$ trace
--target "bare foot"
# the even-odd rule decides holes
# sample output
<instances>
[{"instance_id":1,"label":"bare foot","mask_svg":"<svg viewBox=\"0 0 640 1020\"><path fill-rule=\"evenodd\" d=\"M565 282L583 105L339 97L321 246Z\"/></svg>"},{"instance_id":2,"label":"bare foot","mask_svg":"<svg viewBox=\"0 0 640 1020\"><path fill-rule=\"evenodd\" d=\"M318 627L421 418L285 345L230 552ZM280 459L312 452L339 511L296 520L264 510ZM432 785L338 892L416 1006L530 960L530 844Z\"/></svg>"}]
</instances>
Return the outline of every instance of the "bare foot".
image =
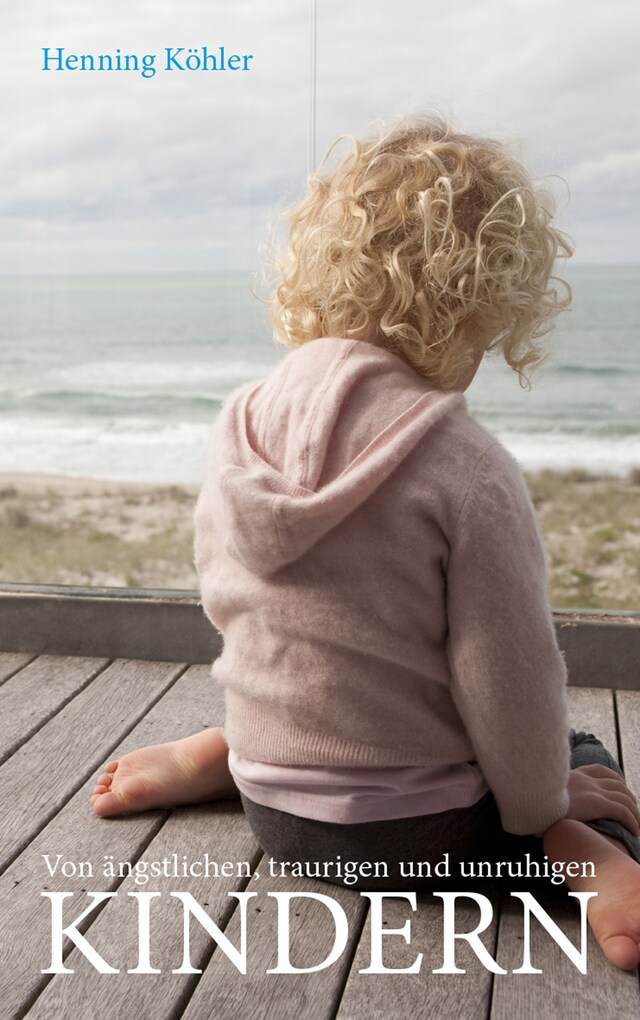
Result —
<instances>
[{"instance_id":1,"label":"bare foot","mask_svg":"<svg viewBox=\"0 0 640 1020\"><path fill-rule=\"evenodd\" d=\"M213 800L237 795L237 789L228 768L228 749L220 728L215 728L172 742L144 747L107 764L92 793L91 804L95 813L102 817Z\"/></svg>"},{"instance_id":2,"label":"bare foot","mask_svg":"<svg viewBox=\"0 0 640 1020\"><path fill-rule=\"evenodd\" d=\"M578 821L565 819L552 826L544 835L544 849L550 860L569 861L594 861L596 878L565 878L566 883L572 890L596 892L598 896L589 900L587 914L589 923L606 957L622 970L633 970L640 962L640 866L629 856L622 844L608 838Z\"/></svg>"}]
</instances>

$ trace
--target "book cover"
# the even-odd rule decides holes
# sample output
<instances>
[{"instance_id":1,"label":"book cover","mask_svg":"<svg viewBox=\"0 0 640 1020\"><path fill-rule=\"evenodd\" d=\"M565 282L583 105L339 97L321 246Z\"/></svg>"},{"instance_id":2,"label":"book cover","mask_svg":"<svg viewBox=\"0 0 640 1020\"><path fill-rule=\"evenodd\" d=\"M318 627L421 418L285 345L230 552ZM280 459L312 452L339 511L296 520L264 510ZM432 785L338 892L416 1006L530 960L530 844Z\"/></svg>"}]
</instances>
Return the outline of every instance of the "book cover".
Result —
<instances>
[{"instance_id":1,"label":"book cover","mask_svg":"<svg viewBox=\"0 0 640 1020\"><path fill-rule=\"evenodd\" d=\"M365 893L353 888L354 863L338 857L320 882L322 867L283 866L260 849L236 800L99 819L90 810L89 795L104 763L137 748L223 725L222 692L211 680L207 651L221 648L197 604L189 531L212 422L230 391L268 372L281 358L255 291L265 292L260 269L283 229L278 213L302 195L307 175L338 135L360 135L379 119L434 110L460 128L517 144L535 176L554 175L560 223L576 240L574 332L563 326L569 353L533 394L521 392L514 374L484 367L468 401L528 470L550 469L536 489L540 513L551 503L552 469L574 470L607 516L563 506L576 523L557 539L564 605L630 612L625 633L609 629L592 655L571 617L558 624L568 666L582 685L570 691L571 725L592 731L623 757L629 785L640 789L639 698L633 683L639 598L633 563L633 514L610 503L622 490L638 497L637 166L635 12L630 6L504 0L446 8L405 0L393 7L378 0L120 2L26 1L3 12L0 286L6 316L0 327L0 491L2 518L0 789L2 796L0 1001L6 1018L294 1018L512 1017L585 1015L635 1017L640 1007L637 975L608 964L586 925L587 896L568 897L553 872L535 894L520 892L516 861L457 892L447 856L422 862L438 881L431 892ZM372 845L368 870L384 869ZM612 667L599 684L600 662ZM584 553L596 567L577 565Z\"/></svg>"}]
</instances>

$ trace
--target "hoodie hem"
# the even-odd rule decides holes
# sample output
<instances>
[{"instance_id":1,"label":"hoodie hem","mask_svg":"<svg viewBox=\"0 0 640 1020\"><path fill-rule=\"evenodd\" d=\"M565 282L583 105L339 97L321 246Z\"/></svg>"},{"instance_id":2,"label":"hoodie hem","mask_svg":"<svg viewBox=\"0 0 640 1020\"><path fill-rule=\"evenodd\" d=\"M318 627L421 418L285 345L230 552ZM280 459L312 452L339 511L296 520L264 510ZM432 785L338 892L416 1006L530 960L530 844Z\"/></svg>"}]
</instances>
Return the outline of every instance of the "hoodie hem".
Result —
<instances>
[{"instance_id":1,"label":"hoodie hem","mask_svg":"<svg viewBox=\"0 0 640 1020\"><path fill-rule=\"evenodd\" d=\"M230 748L238 755L267 763L287 765L314 765L378 767L429 766L455 764L473 759L473 749L468 741L461 740L455 751L445 756L426 753L424 748L411 748L404 744L398 747L373 744L316 731L282 719L279 713L274 713L273 719L265 710L265 704L255 703L226 689L226 711L225 738Z\"/></svg>"}]
</instances>

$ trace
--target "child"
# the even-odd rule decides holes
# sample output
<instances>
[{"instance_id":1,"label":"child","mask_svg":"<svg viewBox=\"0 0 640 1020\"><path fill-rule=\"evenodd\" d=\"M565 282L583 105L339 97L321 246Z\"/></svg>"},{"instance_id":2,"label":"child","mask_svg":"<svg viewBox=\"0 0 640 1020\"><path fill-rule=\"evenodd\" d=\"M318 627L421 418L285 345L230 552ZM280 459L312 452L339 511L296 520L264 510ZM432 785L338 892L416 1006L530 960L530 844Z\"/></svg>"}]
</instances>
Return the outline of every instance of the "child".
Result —
<instances>
[{"instance_id":1,"label":"child","mask_svg":"<svg viewBox=\"0 0 640 1020\"><path fill-rule=\"evenodd\" d=\"M497 441L468 416L462 395L488 349L501 354L522 379L543 356L539 341L568 300L555 289L551 273L556 256L571 254L565 238L551 226L551 205L501 143L456 133L438 119L411 119L354 146L333 171L311 178L308 195L291 216L289 247L271 306L277 339L292 350L267 379L241 388L227 400L214 429L206 478L197 504L195 550L205 612L224 635L224 648L212 671L226 692L226 728L134 752L106 766L91 801L100 816L240 794L250 823L265 852L285 860L368 860L436 859L446 850L452 861L512 857L541 842L550 861L594 861L597 879L567 878L571 889L598 891L589 904L589 921L609 960L630 970L640 961L639 809L613 760L592 736L568 733L564 688L566 677L547 601L543 553L530 501L517 465Z\"/></svg>"}]
</instances>

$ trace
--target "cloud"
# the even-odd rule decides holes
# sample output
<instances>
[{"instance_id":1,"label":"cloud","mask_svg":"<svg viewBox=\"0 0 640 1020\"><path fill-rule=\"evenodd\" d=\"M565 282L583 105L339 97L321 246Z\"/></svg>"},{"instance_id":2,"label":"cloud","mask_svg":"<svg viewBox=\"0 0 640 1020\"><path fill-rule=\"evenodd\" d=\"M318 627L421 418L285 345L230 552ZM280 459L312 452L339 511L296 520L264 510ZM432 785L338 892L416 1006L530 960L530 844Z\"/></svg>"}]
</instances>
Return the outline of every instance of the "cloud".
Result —
<instances>
[{"instance_id":1,"label":"cloud","mask_svg":"<svg viewBox=\"0 0 640 1020\"><path fill-rule=\"evenodd\" d=\"M20 267L40 266L45 248L52 266L73 264L73 238L77 239L79 271L117 260L120 267L149 269L170 264L172 249L192 268L225 268L225 242L239 263L250 265L270 206L301 191L307 169L309 124L309 48L307 3L253 0L162 0L136 3L24 0L0 11L0 32L9 45L1 71L3 94L15 97L3 113L4 144L0 158L0 213L9 231L0 247L0 268L19 258ZM339 133L363 131L376 118L435 106L465 130L477 130L519 143L535 174L561 173L569 183L573 201L562 219L577 237L606 237L601 223L608 222L611 247L622 260L638 260L636 194L638 137L633 102L640 74L635 49L640 10L628 0L609 3L541 0L463 0L446 8L410 0L391 6L385 0L318 0L317 53L317 154ZM165 46L204 47L254 54L252 72L158 72L152 79L135 72L42 72L42 46L64 47L66 53L162 53ZM207 247L203 240L214 221L230 235ZM582 245L583 257L597 260L598 252ZM98 229L101 244L89 244Z\"/></svg>"},{"instance_id":2,"label":"cloud","mask_svg":"<svg viewBox=\"0 0 640 1020\"><path fill-rule=\"evenodd\" d=\"M574 189L587 190L598 192L632 191L636 196L640 190L640 147L632 151L616 151L604 153L591 159L585 160L573 166L571 175Z\"/></svg>"}]
</instances>

